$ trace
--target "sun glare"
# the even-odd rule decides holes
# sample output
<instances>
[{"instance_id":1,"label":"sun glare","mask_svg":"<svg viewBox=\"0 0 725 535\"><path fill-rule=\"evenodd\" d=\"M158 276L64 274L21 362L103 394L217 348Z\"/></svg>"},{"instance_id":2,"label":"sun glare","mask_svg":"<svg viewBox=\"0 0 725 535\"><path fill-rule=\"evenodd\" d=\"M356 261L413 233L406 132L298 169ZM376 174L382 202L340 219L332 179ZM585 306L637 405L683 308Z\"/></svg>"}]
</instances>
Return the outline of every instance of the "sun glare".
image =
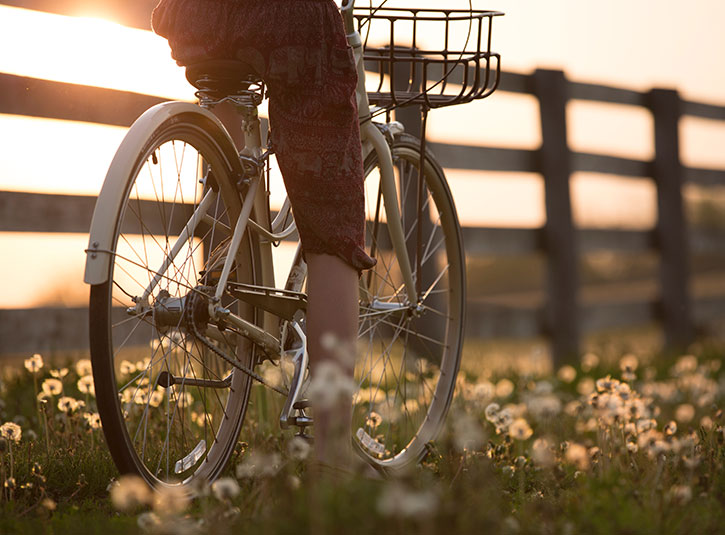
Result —
<instances>
[{"instance_id":1,"label":"sun glare","mask_svg":"<svg viewBox=\"0 0 725 535\"><path fill-rule=\"evenodd\" d=\"M166 40L150 32L126 27L104 19L84 17L70 17L4 6L0 6L0 49L5 51L0 57L0 72L58 81L130 91L178 99L193 99L193 89L185 80L183 70L173 62Z\"/></svg>"}]
</instances>

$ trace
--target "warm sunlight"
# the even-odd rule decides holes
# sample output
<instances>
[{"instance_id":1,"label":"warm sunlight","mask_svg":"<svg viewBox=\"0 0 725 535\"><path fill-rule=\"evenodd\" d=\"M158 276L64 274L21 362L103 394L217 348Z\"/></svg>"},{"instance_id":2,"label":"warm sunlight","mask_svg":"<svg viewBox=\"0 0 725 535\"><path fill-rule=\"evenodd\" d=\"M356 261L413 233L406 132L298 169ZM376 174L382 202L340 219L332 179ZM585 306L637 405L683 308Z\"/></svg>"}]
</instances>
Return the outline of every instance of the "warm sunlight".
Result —
<instances>
[{"instance_id":1,"label":"warm sunlight","mask_svg":"<svg viewBox=\"0 0 725 535\"><path fill-rule=\"evenodd\" d=\"M148 31L128 28L103 19L69 17L4 6L0 6L0 49L6 52L0 55L0 72L32 77L143 93L178 99L193 99L193 89L186 81L182 70L172 61L166 40Z\"/></svg>"}]
</instances>

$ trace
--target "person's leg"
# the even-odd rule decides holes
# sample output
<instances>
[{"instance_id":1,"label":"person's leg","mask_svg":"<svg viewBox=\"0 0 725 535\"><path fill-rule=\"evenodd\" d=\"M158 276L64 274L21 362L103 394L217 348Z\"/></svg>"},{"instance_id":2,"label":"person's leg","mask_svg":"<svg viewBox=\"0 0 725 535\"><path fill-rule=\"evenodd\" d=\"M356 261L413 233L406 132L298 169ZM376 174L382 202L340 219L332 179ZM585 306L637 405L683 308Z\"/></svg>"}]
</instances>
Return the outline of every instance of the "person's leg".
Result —
<instances>
[{"instance_id":1,"label":"person's leg","mask_svg":"<svg viewBox=\"0 0 725 535\"><path fill-rule=\"evenodd\" d=\"M357 337L358 317L358 272L338 257L325 254L307 254L306 258L308 268L307 289L308 299L307 322L307 338L313 382L322 363L331 362L339 366L345 378L352 379L354 367L354 348ZM317 460L328 465L349 469L353 460L350 434L352 411L352 401L349 391L344 389L336 390L338 397L333 405L313 403L315 450ZM325 336L339 344L338 348L332 347L325 341Z\"/></svg>"}]
</instances>

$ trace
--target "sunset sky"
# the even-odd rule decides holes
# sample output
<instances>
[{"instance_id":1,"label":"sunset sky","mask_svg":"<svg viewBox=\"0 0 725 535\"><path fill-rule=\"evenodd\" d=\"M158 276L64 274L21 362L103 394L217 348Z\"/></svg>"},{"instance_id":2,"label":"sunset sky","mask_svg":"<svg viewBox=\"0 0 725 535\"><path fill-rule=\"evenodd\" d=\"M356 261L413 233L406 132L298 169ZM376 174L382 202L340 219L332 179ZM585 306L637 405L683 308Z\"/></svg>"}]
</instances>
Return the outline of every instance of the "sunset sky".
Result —
<instances>
[{"instance_id":1,"label":"sunset sky","mask_svg":"<svg viewBox=\"0 0 725 535\"><path fill-rule=\"evenodd\" d=\"M676 87L685 98L725 105L725 31L725 1L697 0L685 3L668 0L611 0L605 3L574 0L501 0L490 2L474 1L474 7L505 11L507 15L494 23L493 48L502 54L504 70L527 73L538 67L563 68L571 79L644 90L654 87ZM147 31L122 27L110 21L45 14L0 5L0 72L145 93L171 98L192 99L194 95L181 70L171 61L166 41ZM126 129L81 123L0 115L0 189L97 195L106 169ZM4 282L0 308L22 307L49 301L81 304L87 292L81 283L85 235L61 234L49 240L37 235L0 233L3 257L24 260L0 265L0 276ZM533 97L500 92L486 100L432 113L429 125L430 139L454 143L536 149L540 143L537 103ZM463 224L530 227L543 224L543 188L538 174L448 172ZM575 150L648 159L653 155L652 119L646 111L629 107L572 101L568 109L570 146ZM656 201L650 181L577 173L572 180L575 220L584 225L647 228L655 222ZM681 121L682 161L687 165L725 168L725 123L687 118ZM53 276L40 276L28 266L45 264L50 257L59 258ZM441 5L430 0L397 1L387 5ZM80 281L58 290L57 279ZM446 6L467 7L467 2L456 0Z\"/></svg>"}]
</instances>

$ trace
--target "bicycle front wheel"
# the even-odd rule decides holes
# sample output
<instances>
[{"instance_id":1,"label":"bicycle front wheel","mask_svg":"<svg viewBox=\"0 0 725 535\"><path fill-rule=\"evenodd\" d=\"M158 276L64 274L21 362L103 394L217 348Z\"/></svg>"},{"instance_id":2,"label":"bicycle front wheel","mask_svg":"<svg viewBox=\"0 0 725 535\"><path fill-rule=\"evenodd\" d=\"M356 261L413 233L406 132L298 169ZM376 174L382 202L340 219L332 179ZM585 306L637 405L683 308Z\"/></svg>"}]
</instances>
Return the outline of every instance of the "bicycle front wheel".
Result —
<instances>
[{"instance_id":1,"label":"bicycle front wheel","mask_svg":"<svg viewBox=\"0 0 725 535\"><path fill-rule=\"evenodd\" d=\"M460 227L454 203L442 169L431 154L427 154L423 167L423 186L419 188L420 140L403 133L395 138L392 151L399 205L407 250L419 296L419 303L409 303L399 261L394 252L387 228L387 216L381 190L381 176L376 153L371 154L365 163L366 179L366 246L379 263L361 276L361 299L357 363L355 373L358 390L353 399L353 441L364 458L382 470L396 471L420 461L426 450L426 444L436 438L442 426L454 392L463 339L465 300L465 261Z\"/></svg>"},{"instance_id":2,"label":"bicycle front wheel","mask_svg":"<svg viewBox=\"0 0 725 535\"><path fill-rule=\"evenodd\" d=\"M127 182L117 213L100 214L116 231L109 253L111 259L107 282L91 287L90 308L91 353L98 407L109 448L120 473L138 473L152 486L179 484L190 485L196 480L212 481L220 475L233 452L245 414L250 388L250 377L219 356L220 351L248 367L255 363L252 345L233 330L208 323L208 305L215 288L242 205L231 163L237 156L227 135L209 118L200 112L175 113L153 130L132 127L127 136L143 137L142 151L133 160L113 163ZM259 247L247 233L236 255L229 281L255 284ZM255 321L253 309L224 293L222 305L249 321ZM196 219L201 223L189 226Z\"/></svg>"}]
</instances>

